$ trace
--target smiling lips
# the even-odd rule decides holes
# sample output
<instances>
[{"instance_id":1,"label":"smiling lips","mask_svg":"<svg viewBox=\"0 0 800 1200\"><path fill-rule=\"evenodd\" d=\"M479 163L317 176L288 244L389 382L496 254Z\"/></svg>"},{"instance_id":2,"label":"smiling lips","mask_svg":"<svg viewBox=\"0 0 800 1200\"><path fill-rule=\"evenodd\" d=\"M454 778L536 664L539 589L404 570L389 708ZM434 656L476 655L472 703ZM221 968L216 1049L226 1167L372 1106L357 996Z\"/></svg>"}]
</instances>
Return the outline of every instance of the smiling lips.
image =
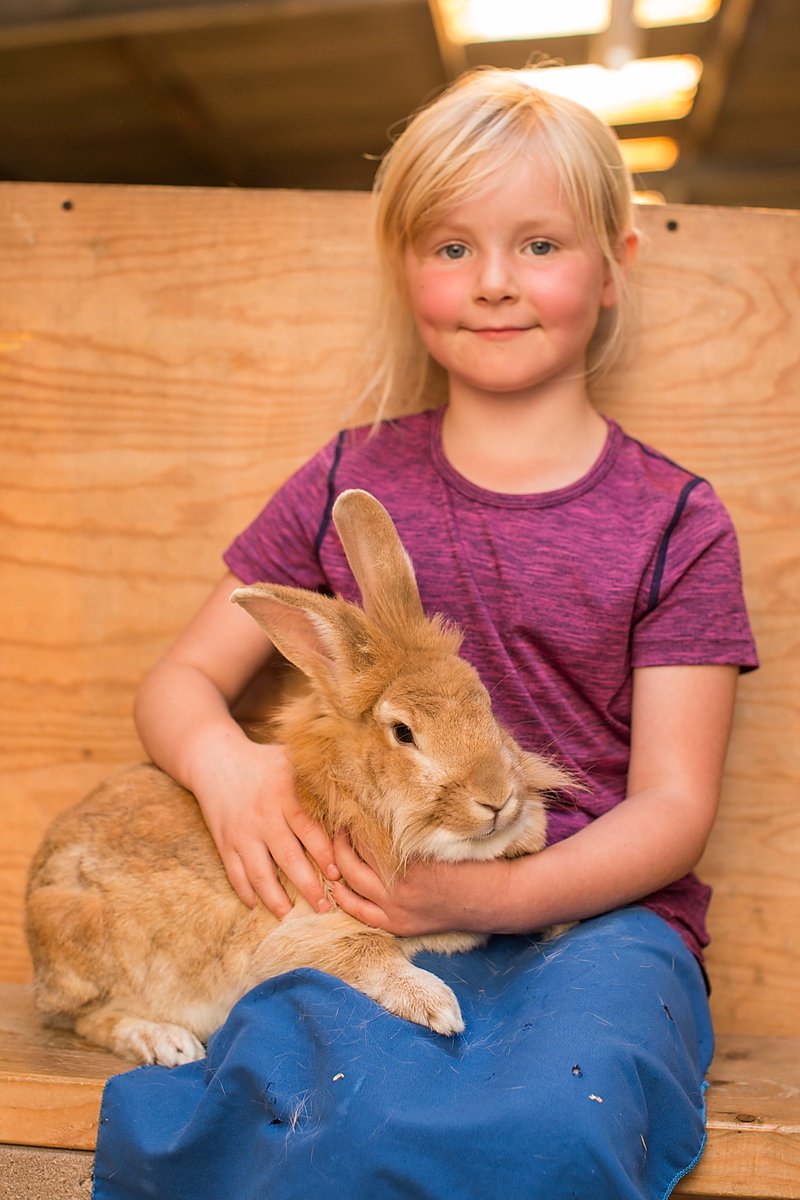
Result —
<instances>
[{"instance_id":1,"label":"smiling lips","mask_svg":"<svg viewBox=\"0 0 800 1200\"><path fill-rule=\"evenodd\" d=\"M497 328L493 327L475 328L469 328L468 331L484 339L493 341L497 340L501 341L511 339L521 334L528 332L534 326L527 326L525 327L507 327Z\"/></svg>"}]
</instances>

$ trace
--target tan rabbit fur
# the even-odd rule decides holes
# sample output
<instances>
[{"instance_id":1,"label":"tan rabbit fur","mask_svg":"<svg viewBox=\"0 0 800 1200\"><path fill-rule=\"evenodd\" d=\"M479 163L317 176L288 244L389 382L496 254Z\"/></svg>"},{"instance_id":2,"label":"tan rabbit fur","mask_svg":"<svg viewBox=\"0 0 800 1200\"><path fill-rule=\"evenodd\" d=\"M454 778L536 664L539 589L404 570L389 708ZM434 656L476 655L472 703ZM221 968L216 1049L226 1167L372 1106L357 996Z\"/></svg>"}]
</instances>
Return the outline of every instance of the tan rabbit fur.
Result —
<instances>
[{"instance_id":1,"label":"tan rabbit fur","mask_svg":"<svg viewBox=\"0 0 800 1200\"><path fill-rule=\"evenodd\" d=\"M464 1029L456 997L442 981L408 961L422 947L448 952L472 948L485 939L457 933L402 940L363 925L338 909L319 915L283 880L296 906L280 923L263 906L248 909L234 894L193 796L152 765L125 770L55 820L32 864L27 895L27 933L35 970L35 997L40 1014L126 1057L172 1065L203 1056L203 1044L240 996L267 977L301 966L322 969L359 988L393 1013L447 1035ZM279 649L311 681L307 693L288 702L280 718L280 735L292 757L299 799L327 830L347 829L355 844L375 857L387 879L413 857L453 861L517 855L541 850L545 839L545 794L571 782L557 767L521 748L493 719L489 697L472 667L459 657L460 634L423 613L410 561L384 508L365 491L343 492L334 507L334 521L363 598L363 610L345 600L264 583L237 589L231 597L254 617Z\"/></svg>"}]
</instances>

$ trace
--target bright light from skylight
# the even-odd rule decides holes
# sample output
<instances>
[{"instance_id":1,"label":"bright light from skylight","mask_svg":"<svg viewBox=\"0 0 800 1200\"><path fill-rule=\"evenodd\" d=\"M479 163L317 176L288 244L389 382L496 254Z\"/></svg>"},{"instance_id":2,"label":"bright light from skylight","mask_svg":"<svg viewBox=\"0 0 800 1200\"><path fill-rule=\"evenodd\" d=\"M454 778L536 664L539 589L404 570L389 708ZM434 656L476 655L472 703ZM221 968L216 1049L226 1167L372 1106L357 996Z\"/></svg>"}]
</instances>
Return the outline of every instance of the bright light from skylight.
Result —
<instances>
[{"instance_id":1,"label":"bright light from skylight","mask_svg":"<svg viewBox=\"0 0 800 1200\"><path fill-rule=\"evenodd\" d=\"M449 38L452 42L463 44L512 40L525 40L600 33L608 27L611 16L611 0L436 0ZM637 25L649 27L706 21L716 14L721 0L634 0L633 17Z\"/></svg>"},{"instance_id":2,"label":"bright light from skylight","mask_svg":"<svg viewBox=\"0 0 800 1200\"><path fill-rule=\"evenodd\" d=\"M715 16L720 6L720 0L635 0L633 10L634 21L642 27L654 27L701 22L709 20Z\"/></svg>"},{"instance_id":3,"label":"bright light from skylight","mask_svg":"<svg viewBox=\"0 0 800 1200\"><path fill-rule=\"evenodd\" d=\"M468 44L485 41L501 41L598 33L607 27L610 17L611 0L530 0L526 3L515 0L438 0L446 25L448 37L454 42Z\"/></svg>"},{"instance_id":4,"label":"bright light from skylight","mask_svg":"<svg viewBox=\"0 0 800 1200\"><path fill-rule=\"evenodd\" d=\"M673 138L665 137L651 137L649 138L626 138L620 140L619 147L627 167L632 174L650 173L668 170L675 165L679 156L679 146Z\"/></svg>"},{"instance_id":5,"label":"bright light from skylight","mask_svg":"<svg viewBox=\"0 0 800 1200\"><path fill-rule=\"evenodd\" d=\"M694 56L687 55L632 61L617 70L610 70L594 63L568 67L550 67L521 72L533 86L571 98L589 108L611 125L678 119L688 114L691 109L702 70L701 60Z\"/></svg>"}]
</instances>

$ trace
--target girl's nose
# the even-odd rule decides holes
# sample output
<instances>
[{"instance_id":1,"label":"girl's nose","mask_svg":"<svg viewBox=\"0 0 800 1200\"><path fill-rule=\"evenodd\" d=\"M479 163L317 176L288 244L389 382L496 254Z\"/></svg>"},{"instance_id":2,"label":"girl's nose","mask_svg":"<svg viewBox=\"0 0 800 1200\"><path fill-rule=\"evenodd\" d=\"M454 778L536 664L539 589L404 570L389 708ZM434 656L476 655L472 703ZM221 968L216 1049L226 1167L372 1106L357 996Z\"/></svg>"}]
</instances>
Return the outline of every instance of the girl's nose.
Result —
<instances>
[{"instance_id":1,"label":"girl's nose","mask_svg":"<svg viewBox=\"0 0 800 1200\"><path fill-rule=\"evenodd\" d=\"M476 281L477 298L486 302L495 303L516 298L518 294L518 290L513 269L505 255L499 254L486 255L481 261Z\"/></svg>"}]
</instances>

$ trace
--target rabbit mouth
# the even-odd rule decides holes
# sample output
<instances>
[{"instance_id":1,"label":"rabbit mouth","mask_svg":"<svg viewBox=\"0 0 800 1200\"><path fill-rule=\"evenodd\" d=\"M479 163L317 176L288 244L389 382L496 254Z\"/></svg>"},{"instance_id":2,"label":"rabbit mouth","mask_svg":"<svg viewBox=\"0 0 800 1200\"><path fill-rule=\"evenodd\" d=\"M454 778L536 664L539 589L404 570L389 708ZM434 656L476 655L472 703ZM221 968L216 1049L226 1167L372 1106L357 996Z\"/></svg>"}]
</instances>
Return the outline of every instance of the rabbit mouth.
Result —
<instances>
[{"instance_id":1,"label":"rabbit mouth","mask_svg":"<svg viewBox=\"0 0 800 1200\"><path fill-rule=\"evenodd\" d=\"M485 843L492 839L501 838L505 839L516 834L522 815L522 806L512 795L499 810L495 811L489 823L482 829L471 834L468 840L472 842Z\"/></svg>"},{"instance_id":2,"label":"rabbit mouth","mask_svg":"<svg viewBox=\"0 0 800 1200\"><path fill-rule=\"evenodd\" d=\"M506 815L504 809L491 824L485 824L483 829L468 832L439 827L431 831L425 842L422 856L450 862L487 860L501 856L507 847L517 840L524 824L521 808L515 805L515 811Z\"/></svg>"}]
</instances>

